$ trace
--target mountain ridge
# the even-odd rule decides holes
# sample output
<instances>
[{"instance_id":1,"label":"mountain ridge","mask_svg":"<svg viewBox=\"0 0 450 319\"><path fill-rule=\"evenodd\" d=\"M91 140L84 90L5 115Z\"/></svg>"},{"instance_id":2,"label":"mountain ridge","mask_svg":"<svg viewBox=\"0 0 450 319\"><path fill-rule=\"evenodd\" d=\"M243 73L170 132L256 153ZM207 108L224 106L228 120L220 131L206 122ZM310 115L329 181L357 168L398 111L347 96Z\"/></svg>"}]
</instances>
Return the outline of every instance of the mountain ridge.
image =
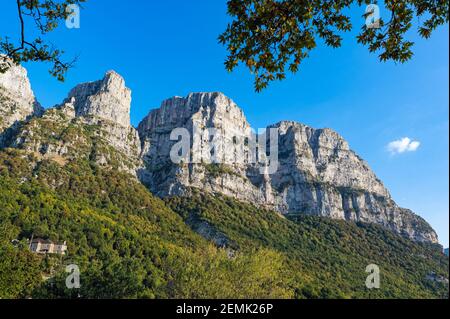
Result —
<instances>
[{"instance_id":1,"label":"mountain ridge","mask_svg":"<svg viewBox=\"0 0 450 319\"><path fill-rule=\"evenodd\" d=\"M173 97L162 102L161 107L150 111L135 130L130 123L131 90L126 87L124 79L114 71L108 71L102 80L80 84L70 91L63 103L55 108L46 110L44 114L30 112L30 117L41 116L49 122L59 122L60 115L53 117L54 113L63 114L64 132L77 121L99 126L99 134L106 143L119 150L132 161L119 167L134 175L154 193L161 197L187 194L192 187L211 193L219 193L263 207L273 209L287 215L313 215L359 222L376 223L412 240L436 243L438 239L433 229L420 217L409 210L398 207L385 187L371 170L366 162L350 149L347 142L337 133L330 129L317 129L292 121L284 121L268 126L267 129L276 128L280 134L277 141L280 150L278 158L279 166L273 174L261 173L264 164L251 161L257 156L245 140L252 139L251 127L242 111L233 100L218 92L206 92L192 93L185 97ZM173 163L170 157L170 151L176 142L169 137L175 128L182 128L191 133L200 128L201 162ZM25 125L26 129L18 132L8 146L23 148L45 155L65 156L67 147L72 141L55 145L40 141L30 126ZM231 163L210 161L213 156L203 149L209 143L202 134L211 127L221 133L221 144L214 150L214 158L228 159ZM108 166L108 155L97 160ZM21 78L26 82L27 75L19 72ZM28 124L29 116L20 121ZM205 157L209 162L203 163Z\"/></svg>"},{"instance_id":2,"label":"mountain ridge","mask_svg":"<svg viewBox=\"0 0 450 319\"><path fill-rule=\"evenodd\" d=\"M448 298L448 257L444 255L440 246L429 241L416 241L385 226L362 220L350 221L311 214L282 214L278 211L224 194L227 180L236 193L257 189L252 195L264 201L269 193L259 194L259 188L248 188L260 179L262 186L280 188L286 181L285 171L294 172L299 181L318 188L325 186L312 178L323 177L334 183L339 182L339 175L318 169L315 160L328 159L328 153L355 160L344 140L329 130L315 130L300 124L281 123L280 144L289 146L280 156L280 169L275 181L255 163L234 165L211 163L184 163L155 166L158 160L162 164L171 148L164 138L179 121L189 124L181 129L206 124L220 131L237 120L241 123L236 133L248 131L243 112L217 93L207 93L206 97L192 95L190 101L193 112L182 113L166 112L148 123L158 125L140 133L146 140L142 143L137 129L115 120L125 117L112 111L99 110L97 106L112 100L104 109L116 104L128 113L127 98L117 101L114 91L111 97L107 95L108 87L88 92L89 102L77 104L80 97L70 96L63 103L20 122L0 149L0 298L317 298ZM68 251L66 256L40 255L30 252L28 240L32 237L67 243ZM80 266L81 289L67 289L65 267L68 263ZM367 276L366 267L370 264L378 265L381 272L381 289L368 289L365 284ZM153 181L158 171L164 183L152 185L162 190L173 184L171 195L158 198L143 181ZM298 151L308 155L286 166ZM218 101L223 101L220 113L209 107ZM372 183L372 190L377 191L378 182L365 173ZM177 98L181 111L186 110L183 106L187 99ZM192 173L183 181L183 170L190 168ZM219 154L230 156L232 148L225 148ZM320 208L320 201L313 201L312 210ZM351 194L354 190L342 188L342 193ZM304 174L308 166L315 175ZM236 155L233 160L250 159ZM191 187L196 181L200 187ZM420 223L411 230L420 229Z\"/></svg>"},{"instance_id":3,"label":"mountain ridge","mask_svg":"<svg viewBox=\"0 0 450 319\"><path fill-rule=\"evenodd\" d=\"M193 93L184 98L177 98L165 100L159 109L150 111L149 115L139 124L138 129L143 146L143 159L148 167L163 167L164 171L153 171L142 179L150 190L162 197L174 195L183 195L188 187L195 187L212 193L217 192L288 214L296 213L323 216L340 219L378 223L392 230L415 240L437 242L437 235L425 221L409 210L398 207L392 199L389 192L371 170L366 162L350 149L347 142L337 133L330 129L314 129L300 123L289 121L282 121L267 128L277 127L281 133L279 138L280 150L280 167L276 172L269 176L256 172L258 167L249 161L251 151L230 144L215 151L215 157L224 158L232 152L235 160L231 165L221 165L211 168L211 164L193 163L178 165L171 164L170 151L176 142L170 140L170 134L173 129L181 127L192 133L198 127L212 127L223 133L224 139L231 139L226 135L225 128L232 126L232 133L250 138L250 126L243 113L231 99L227 98L221 93ZM329 160L335 157L341 157L342 161L336 164ZM288 160L281 157L293 155L294 159ZM207 144L204 136L200 139L203 144ZM298 175L292 175L292 170L298 170ZM229 113L231 108L237 108L238 111ZM343 173L338 173L341 167L345 168ZM248 155L239 157L243 153Z\"/></svg>"}]
</instances>

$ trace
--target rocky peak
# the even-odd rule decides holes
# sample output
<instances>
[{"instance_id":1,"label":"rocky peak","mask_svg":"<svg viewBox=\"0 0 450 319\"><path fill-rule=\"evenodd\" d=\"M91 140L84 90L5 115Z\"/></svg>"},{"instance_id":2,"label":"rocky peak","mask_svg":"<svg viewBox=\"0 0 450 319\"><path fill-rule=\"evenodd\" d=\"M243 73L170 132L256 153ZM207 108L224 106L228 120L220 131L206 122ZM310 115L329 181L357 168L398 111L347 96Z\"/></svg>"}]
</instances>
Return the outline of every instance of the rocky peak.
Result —
<instances>
[{"instance_id":1,"label":"rocky peak","mask_svg":"<svg viewBox=\"0 0 450 319\"><path fill-rule=\"evenodd\" d=\"M30 82L28 78L26 69L19 65L14 64L11 60L3 56L0 56L0 69L6 68L6 72L0 74L0 144L2 144L7 130L12 130L16 127L17 123L24 121L35 115L39 115L44 111L37 101L31 88Z\"/></svg>"},{"instance_id":2,"label":"rocky peak","mask_svg":"<svg viewBox=\"0 0 450 319\"><path fill-rule=\"evenodd\" d=\"M170 151L176 141L170 139L170 132L176 128L185 128L190 132L194 125L201 128L214 128L222 132L226 130L249 137L250 127L241 109L230 99L220 93L193 93L184 98L175 97L163 102L160 108L151 112L141 123L138 130L144 145L143 152L147 170L144 183L155 193L161 196L189 194L189 188L198 188L205 192L220 193L267 208L274 209L289 216L305 214L346 220L379 224L399 234L417 241L436 242L438 237L431 227L421 218L408 210L398 207L383 184L376 176L367 163L351 150L346 140L332 129L315 129L293 121L283 121L268 127L278 129L278 169L271 174L261 173L257 163L246 161L249 150L245 148L243 153L238 151L239 146L232 143L222 143L228 147L217 150L219 154L231 155L234 161L230 163L212 165L205 162L192 162L188 165L171 163ZM208 144L207 139L203 138L201 143Z\"/></svg>"},{"instance_id":3,"label":"rocky peak","mask_svg":"<svg viewBox=\"0 0 450 319\"><path fill-rule=\"evenodd\" d=\"M298 141L303 141L308 143L312 148L316 149L320 147L324 147L332 149L346 150L350 150L348 143L342 136L333 130L328 128L318 129L312 128L306 125L293 121L282 121L268 127L270 128L277 128L280 135L290 136Z\"/></svg>"},{"instance_id":4,"label":"rocky peak","mask_svg":"<svg viewBox=\"0 0 450 319\"><path fill-rule=\"evenodd\" d=\"M249 128L249 125L241 109L229 98L222 93L218 92L213 92L209 93L191 93L186 97L173 97L162 102L160 108L151 111L147 117L142 120L138 127L140 134L153 131L156 129L172 129L177 127L192 126L193 124L200 125L209 125L209 127L223 127L228 121L233 121L233 127L237 125L242 128ZM191 122L190 125L186 122Z\"/></svg>"},{"instance_id":5,"label":"rocky peak","mask_svg":"<svg viewBox=\"0 0 450 319\"><path fill-rule=\"evenodd\" d=\"M68 118L77 118L87 124L99 125L102 132L102 136L109 144L129 157L135 162L138 162L138 158L141 152L140 147L140 140L136 129L131 126L130 119L131 95L131 90L126 87L124 79L114 71L108 71L102 79L97 81L84 83L77 86L70 91L68 96L61 105L56 108Z\"/></svg>"},{"instance_id":6,"label":"rocky peak","mask_svg":"<svg viewBox=\"0 0 450 319\"><path fill-rule=\"evenodd\" d=\"M149 114L138 126L138 130L142 144L143 155L151 165L166 165L162 163L168 162L168 154L175 141L170 139L170 135L173 130L179 128L187 129L192 138L196 133L203 134L201 138L197 139L198 145L204 152L196 153L196 155L205 158L212 156L210 152L203 147L208 143L206 129L215 129L216 133L223 137L234 135L239 136L247 136L250 131L250 127L241 109L229 98L219 92L212 92L210 93L191 93L185 97L173 97L162 102L160 109L152 110ZM239 153L237 149L227 149L224 147L218 147L215 151L214 157L222 158L231 153Z\"/></svg>"},{"instance_id":7,"label":"rocky peak","mask_svg":"<svg viewBox=\"0 0 450 319\"><path fill-rule=\"evenodd\" d=\"M102 80L80 84L71 90L68 97L64 102L65 104L70 103L74 104L75 111L77 116L91 116L107 120L121 125L125 127L130 126L130 116L131 94L131 90L125 86L125 81L120 75L113 71L108 71Z\"/></svg>"},{"instance_id":8,"label":"rocky peak","mask_svg":"<svg viewBox=\"0 0 450 319\"><path fill-rule=\"evenodd\" d=\"M417 241L437 242L436 234L426 221L407 209L400 208L393 200L387 190L365 161L352 151L343 137L330 129L316 129L291 121L284 121L268 127L278 129L278 161L275 172L261 170L262 163L252 161L254 157L248 143L252 137L250 127L243 112L232 100L221 93L192 93L185 97L174 97L164 101L159 109L154 110L140 123L137 132L130 124L131 91L125 86L125 81L116 73L110 70L102 80L77 85L69 94L67 99L56 109L47 111L40 122L34 124L44 126L57 120L63 134L68 131L63 128L78 122L89 125L94 124L98 130L95 134L132 161L124 161L124 169L137 175L150 190L160 196L188 194L191 188L198 188L205 192L219 193L291 216L305 214L353 221L379 224L399 234ZM0 76L0 124L10 126L17 121L21 121L36 113L38 108L24 69L14 65L10 70ZM201 135L199 143L190 143L200 147L202 161L173 162L170 155L173 145L178 142L171 139L172 129L183 128L192 133L195 128L203 132L214 128L222 140L218 149L209 150L210 137ZM52 138L36 138L39 127L34 130L31 126L28 131L21 132L16 140L16 146L47 156L69 156L79 138L55 139L55 132L48 132ZM116 161L97 150L96 161L105 164ZM213 163L203 160L203 155L213 156L219 159L232 159L225 162ZM4 138L0 129L0 144ZM234 137L246 137L241 140Z\"/></svg>"},{"instance_id":9,"label":"rocky peak","mask_svg":"<svg viewBox=\"0 0 450 319\"><path fill-rule=\"evenodd\" d=\"M315 129L299 123L290 121L284 121L271 126L279 129L279 149L280 151L279 162L285 166L291 167L293 166L312 181L329 184L338 187L356 189L363 189L375 194L389 198L390 194L379 179L375 175L367 163L351 150L347 141L340 135L336 132L328 128L322 129Z\"/></svg>"},{"instance_id":10,"label":"rocky peak","mask_svg":"<svg viewBox=\"0 0 450 319\"><path fill-rule=\"evenodd\" d=\"M119 167L120 169L135 175L141 164L140 155L140 141L137 131L130 123L130 114L131 92L125 85L123 78L113 71L108 71L102 80L81 84L72 89L66 99L59 105L46 111L39 120L31 122L12 136L10 145L35 153L38 153L45 158L62 157L66 162L78 158L87 157L91 160L95 160L99 165ZM109 152L113 148L118 152ZM69 139L66 134L72 134Z\"/></svg>"},{"instance_id":11,"label":"rocky peak","mask_svg":"<svg viewBox=\"0 0 450 319\"><path fill-rule=\"evenodd\" d=\"M7 94L18 102L25 104L32 105L35 101L35 99L27 73L26 69L7 60L7 61L0 63L3 64L8 64L9 66L5 73L0 73L0 85Z\"/></svg>"}]
</instances>

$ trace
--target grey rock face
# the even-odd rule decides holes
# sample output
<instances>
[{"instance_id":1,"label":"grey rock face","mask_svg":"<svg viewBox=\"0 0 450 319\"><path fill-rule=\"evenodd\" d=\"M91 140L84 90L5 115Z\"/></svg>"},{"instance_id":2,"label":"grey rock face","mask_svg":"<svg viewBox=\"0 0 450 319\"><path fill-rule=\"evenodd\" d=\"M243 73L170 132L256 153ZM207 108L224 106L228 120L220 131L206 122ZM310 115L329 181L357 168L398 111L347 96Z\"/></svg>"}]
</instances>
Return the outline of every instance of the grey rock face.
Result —
<instances>
[{"instance_id":1,"label":"grey rock face","mask_svg":"<svg viewBox=\"0 0 450 319\"><path fill-rule=\"evenodd\" d=\"M114 71L109 71L102 80L81 84L72 89L68 97L64 103L72 102L77 116L92 116L110 121L126 127L130 125L131 90L125 86L125 82L123 78Z\"/></svg>"},{"instance_id":2,"label":"grey rock face","mask_svg":"<svg viewBox=\"0 0 450 319\"><path fill-rule=\"evenodd\" d=\"M183 194L186 186L196 187L210 191L218 191L227 195L238 197L236 192L243 191L252 186L245 176L249 156L249 151L242 147L242 143L238 144L227 143L229 147L222 146L215 150L215 156L222 160L231 155L230 165L233 164L233 171L238 174L225 174L216 179L206 178L209 169L215 168L208 164L174 165L170 158L170 151L176 142L170 140L170 134L174 128L184 128L193 136L195 127L199 129L214 128L226 139L232 139L232 135L239 136L248 136L250 132L250 127L243 113L232 100L220 93L215 93L192 93L185 98L175 97L164 101L159 109L153 111L139 124L138 129L142 144L143 156L147 169L141 176L143 181L152 191L160 196ZM208 142L208 136L200 136L199 143L200 154L191 153L191 162L194 155L198 155L207 162L211 162L211 155L205 146ZM244 186L243 181L250 184ZM189 143L193 146L193 140Z\"/></svg>"},{"instance_id":3,"label":"grey rock face","mask_svg":"<svg viewBox=\"0 0 450 319\"><path fill-rule=\"evenodd\" d=\"M113 163L121 169L134 175L142 165L140 145L141 145L137 131L130 123L130 114L131 92L125 85L125 81L116 73L110 70L101 81L82 84L75 87L61 105L46 110L38 121L32 121L14 134L9 145L13 147L20 148L38 155L43 158L56 158L61 162L76 158L89 156L101 165L107 165ZM28 105L33 98L26 75L26 71L19 67L19 75L10 79L8 91L10 95L17 96L16 100L23 101L22 105ZM18 83L24 88L16 94L14 90L14 83ZM114 148L120 156L113 155L108 151L108 147ZM20 84L22 79L26 79L23 85ZM17 117L21 114L14 112L14 116Z\"/></svg>"},{"instance_id":4,"label":"grey rock face","mask_svg":"<svg viewBox=\"0 0 450 319\"><path fill-rule=\"evenodd\" d=\"M413 240L427 242L437 242L437 235L424 220L409 210L398 207L382 183L363 160L351 150L347 142L335 132L329 129L314 129L296 122L280 122L266 129L277 129L278 159L277 169L273 172L268 171L266 165L269 154L258 152L266 143L256 145L254 135L242 111L231 99L220 93L193 93L184 98L175 97L163 102L160 108L152 111L139 125L138 131L130 125L131 91L125 85L125 81L116 73L110 70L102 80L76 86L61 105L46 111L39 120L32 121L14 134L11 146L21 148L48 158L52 158L62 163L76 156L87 156L102 165L119 162L119 168L139 177L152 192L162 197L172 195L188 195L191 187L207 192L223 194L267 208L274 209L287 216L306 214L359 222L376 223ZM25 69L19 66L13 66L4 74L0 74L0 145L6 134L19 123L43 112L33 95ZM171 160L171 152L178 139L170 136L176 128L183 129L191 135L188 144L192 151L178 163ZM111 147L118 151L118 157L107 149ZM217 139L211 137L208 129L213 129ZM202 229L212 234L206 224ZM214 149L208 148L212 141L215 145Z\"/></svg>"},{"instance_id":5,"label":"grey rock face","mask_svg":"<svg viewBox=\"0 0 450 319\"><path fill-rule=\"evenodd\" d=\"M17 124L30 118L30 117L42 114L43 110L39 103L37 102L32 90L29 80L27 76L27 71L21 66L15 64L8 60L4 60L2 56L0 56L0 63L4 64L8 64L8 70L4 73L0 73L0 147L3 143L3 140L8 130L13 130L17 125Z\"/></svg>"},{"instance_id":6,"label":"grey rock face","mask_svg":"<svg viewBox=\"0 0 450 319\"><path fill-rule=\"evenodd\" d=\"M184 98L176 97L163 102L160 108L152 111L140 124L138 128L143 147L143 158L147 168L140 176L151 191L161 196L180 195L187 194L190 187L195 187L207 192L224 194L245 201L276 210L286 215L306 214L359 222L376 223L413 240L427 242L437 242L437 235L423 219L408 210L398 207L391 197L388 191L364 161L350 149L348 143L337 133L329 129L314 129L296 122L281 122L267 128L278 128L278 169L272 174L259 172L261 165L251 160L255 158L254 149L241 140L252 140L250 127L243 113L234 102L220 93L194 93ZM170 136L173 129L182 127L193 133L194 126L201 129L214 128L226 142L220 143L214 154L221 164L215 164L208 161L208 154L202 154L203 162L193 161L193 154L186 163L173 163L170 157L170 151L177 140L171 141ZM203 147L209 142L208 137L201 134L200 143ZM235 136L241 137L235 143L228 141ZM208 153L209 149L201 148L201 152ZM189 144L194 148L194 141Z\"/></svg>"},{"instance_id":7,"label":"grey rock face","mask_svg":"<svg viewBox=\"0 0 450 319\"><path fill-rule=\"evenodd\" d=\"M52 160L61 165L78 160L87 160L91 162L96 162L99 166L117 169L136 176L137 168L143 166L139 155L139 142L132 133L136 132L133 127L126 128L114 123L103 124L94 118L74 117L74 108L69 105L64 106L47 110L40 118L31 120L23 126L15 136L14 140L10 146L32 153L39 160ZM128 132L129 136L125 136Z\"/></svg>"},{"instance_id":8,"label":"grey rock face","mask_svg":"<svg viewBox=\"0 0 450 319\"><path fill-rule=\"evenodd\" d=\"M131 90L125 86L125 81L120 75L113 71L108 71L102 80L81 84L72 89L62 105L57 107L69 116L82 118L85 123L93 125L100 125L104 133L104 138L107 139L112 146L129 156L136 159L140 156L140 143L138 134L136 129L131 126L130 120Z\"/></svg>"}]
</instances>

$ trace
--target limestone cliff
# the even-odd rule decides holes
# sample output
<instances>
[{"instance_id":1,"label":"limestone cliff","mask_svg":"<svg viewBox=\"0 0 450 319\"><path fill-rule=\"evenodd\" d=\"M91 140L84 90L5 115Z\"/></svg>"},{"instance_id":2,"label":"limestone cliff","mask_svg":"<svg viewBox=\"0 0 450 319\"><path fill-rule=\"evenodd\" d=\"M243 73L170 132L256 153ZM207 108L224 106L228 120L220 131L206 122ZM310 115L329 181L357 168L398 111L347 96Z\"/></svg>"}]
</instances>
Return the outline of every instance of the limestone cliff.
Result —
<instances>
[{"instance_id":1,"label":"limestone cliff","mask_svg":"<svg viewBox=\"0 0 450 319\"><path fill-rule=\"evenodd\" d=\"M62 104L46 110L39 118L33 117L33 112L22 124L20 129L9 138L8 146L26 150L35 154L42 158L56 159L60 164L82 157L89 158L104 166L113 166L135 175L141 165L140 156L140 143L137 130L130 125L130 114L131 92L125 85L125 81L117 73L109 71L102 80L81 84L72 89ZM27 93L27 86L23 85L15 96L25 96L22 100L31 101L31 97ZM8 95L13 95L15 91L8 87ZM5 108L5 104L2 103L0 110ZM20 78L16 78L11 81L19 81ZM14 117L19 117L16 111Z\"/></svg>"},{"instance_id":2,"label":"limestone cliff","mask_svg":"<svg viewBox=\"0 0 450 319\"><path fill-rule=\"evenodd\" d=\"M78 85L70 91L69 95L65 102L72 102L77 116L94 116L100 118L106 119L126 127L130 125L131 90L125 86L125 82L123 78L114 71L108 71L103 79L98 81L85 83Z\"/></svg>"},{"instance_id":3,"label":"limestone cliff","mask_svg":"<svg viewBox=\"0 0 450 319\"><path fill-rule=\"evenodd\" d=\"M108 71L102 80L81 84L72 89L62 105L57 107L64 112L68 112L74 117L82 118L87 123L100 126L104 132L103 136L112 146L130 156L136 158L140 156L140 143L137 131L130 123L131 90L125 86L125 81L120 75L113 71Z\"/></svg>"},{"instance_id":4,"label":"limestone cliff","mask_svg":"<svg viewBox=\"0 0 450 319\"><path fill-rule=\"evenodd\" d=\"M17 128L18 124L28 119L33 116L39 115L44 111L37 101L31 88L30 82L27 76L27 71L22 66L16 65L9 60L0 56L0 63L9 65L6 73L0 73L0 147L4 144L6 139L11 135L12 131Z\"/></svg>"},{"instance_id":5,"label":"limestone cliff","mask_svg":"<svg viewBox=\"0 0 450 319\"><path fill-rule=\"evenodd\" d=\"M413 240L428 242L437 242L437 235L423 219L408 210L398 207L382 183L371 170L366 162L351 150L347 142L337 133L329 129L314 129L296 122L282 122L271 126L266 129L276 128L278 132L278 168L272 173L263 173L260 163L252 161L256 156L248 141L252 139L251 128L243 113L233 101L220 93L194 93L184 98L176 97L163 102L160 108L152 111L140 124L138 128L143 145L144 159L147 169L141 176L143 181L152 191L160 196L179 195L188 194L191 186L207 192L224 194L239 199L276 210L287 216L302 214L314 215L360 222L377 223ZM170 157L170 150L179 140L171 140L170 135L175 128L185 128L194 135L195 129L202 131L213 127L225 141L212 151L218 161L208 161L209 147L200 147L199 152L206 152L200 161L193 161L193 154L186 162L174 163ZM210 142L207 135L200 133L198 145L204 146ZM196 148L192 138L190 145L191 149Z\"/></svg>"},{"instance_id":6,"label":"limestone cliff","mask_svg":"<svg viewBox=\"0 0 450 319\"><path fill-rule=\"evenodd\" d=\"M400 208L366 162L359 157L339 134L329 129L315 129L299 123L285 121L272 125L258 135L253 132L242 111L232 100L221 93L193 93L185 97L174 97L163 102L160 108L152 111L139 125L137 131L130 123L131 90L126 87L124 79L113 71L107 72L103 79L78 85L71 91L63 103L42 113L42 109L34 97L25 69L19 66L14 66L0 76L0 147L8 146L23 149L40 157L53 159L62 165L81 156L103 166L110 166L127 172L137 177L154 193L162 197L173 195L188 195L193 188L212 193L219 193L274 210L290 218L303 214L353 221L379 224L405 237L422 242L437 242L437 235L424 220L409 210ZM173 160L173 149L185 132L188 136L188 152L178 161ZM277 132L277 136L268 138L272 130ZM276 147L275 151L271 149L273 142ZM275 169L270 169L276 162Z\"/></svg>"}]
</instances>

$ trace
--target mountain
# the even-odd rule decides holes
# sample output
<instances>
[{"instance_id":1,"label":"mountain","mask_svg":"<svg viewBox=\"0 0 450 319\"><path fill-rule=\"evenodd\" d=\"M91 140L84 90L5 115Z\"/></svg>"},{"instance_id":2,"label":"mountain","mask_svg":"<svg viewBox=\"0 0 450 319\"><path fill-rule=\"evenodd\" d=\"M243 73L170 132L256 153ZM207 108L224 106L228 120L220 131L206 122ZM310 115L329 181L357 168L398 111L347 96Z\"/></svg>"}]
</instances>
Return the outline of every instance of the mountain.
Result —
<instances>
[{"instance_id":1,"label":"mountain","mask_svg":"<svg viewBox=\"0 0 450 319\"><path fill-rule=\"evenodd\" d=\"M351 150L347 142L337 133L329 129L314 129L299 123L286 121L270 126L267 130L275 128L278 132L278 169L272 174L260 173L261 166L252 161L257 155L253 152L249 143L232 142L233 139L243 141L252 139L250 127L241 109L230 99L220 93L194 93L185 98L177 97L164 101L159 109L153 111L139 124L138 129L143 147L143 158L147 168L143 181L155 194L163 197L171 195L184 195L187 189L193 187L212 193L219 193L291 216L306 215L321 216L345 220L379 224L412 240L437 243L438 239L436 234L426 221L409 210L398 207L382 183L371 170L366 162ZM189 133L199 129L199 153L203 151L203 161L193 161L191 157L187 164L174 164L170 155L171 149L179 141L171 139L172 130L184 127ZM212 164L212 156L207 149L208 138L204 133L207 127L216 129L223 140L215 150L214 156L221 164ZM195 143L191 139L191 147Z\"/></svg>"},{"instance_id":2,"label":"mountain","mask_svg":"<svg viewBox=\"0 0 450 319\"><path fill-rule=\"evenodd\" d=\"M52 157L65 157L69 149L77 149L83 136L70 136L80 124L90 124L98 130L97 139L102 140L105 147L111 147L122 154L120 169L136 175L155 194L161 197L185 194L187 190L193 187L212 193L216 192L291 216L304 214L354 221L379 224L412 240L437 243L437 235L424 220L409 210L398 207L387 190L365 162L349 148L348 143L335 132L329 129L314 129L296 122L281 122L270 127L278 130L278 168L271 174L260 172L261 165L251 160L257 156L247 141L252 139L251 129L241 109L230 99L220 93L194 93L185 98L176 97L163 102L160 108L151 112L139 125L137 130L130 125L131 92L125 85L125 81L117 73L110 71L99 81L81 84L72 89L62 104L44 113L40 120L50 126L58 126L47 136L32 120L7 145ZM11 117L26 120L30 115L43 113L30 105L35 101L23 68L17 67L8 72L2 81L4 90L21 103L18 115L7 117L5 123L11 123ZM175 142L170 137L173 129L182 128L190 132L200 127L200 148L202 162L172 163L170 152ZM219 142L215 156L221 164L211 162L211 155L206 150L204 132L209 128L217 129L224 141L239 140L234 143ZM107 165L111 160L107 151L96 155L98 163ZM22 84L11 90L10 77ZM83 152L77 151L74 155L81 156ZM82 140L82 148L88 145ZM207 165L203 159L210 160ZM99 141L90 141L91 145Z\"/></svg>"},{"instance_id":3,"label":"mountain","mask_svg":"<svg viewBox=\"0 0 450 319\"><path fill-rule=\"evenodd\" d=\"M0 102L2 106L0 109L0 147L4 144L9 135L16 129L19 123L28 119L33 116L42 114L43 109L37 101L33 94L29 80L27 76L27 71L23 67L14 65L8 60L0 59L2 64L8 64L12 66L5 73L0 75Z\"/></svg>"},{"instance_id":4,"label":"mountain","mask_svg":"<svg viewBox=\"0 0 450 319\"><path fill-rule=\"evenodd\" d=\"M72 90L62 104L47 110L40 117L35 117L23 123L21 129L5 145L15 148L22 149L35 154L39 157L58 159L65 161L77 158L92 158L100 165L110 166L114 164L122 171L136 175L136 168L143 165L140 156L140 142L137 130L130 125L129 117L131 98L131 93L120 76L113 72L108 72L102 80L79 85Z\"/></svg>"},{"instance_id":5,"label":"mountain","mask_svg":"<svg viewBox=\"0 0 450 319\"><path fill-rule=\"evenodd\" d=\"M129 123L131 93L122 77L111 71L101 80L76 86L62 103L44 111L29 106L25 117L9 113L11 101L19 101L19 94L5 85L0 85L7 99L0 101L0 113L19 119L4 126L0 132L4 137L0 153L0 298L56 298L65 297L104 298L448 298L448 259L443 255L434 232L421 218L396 206L387 191L363 161L356 156L338 134L330 130L316 130L294 122L278 123L279 167L275 174L259 174L264 164L252 162L250 128L242 111L230 99L219 93L194 93L185 98L176 97L164 102L160 108L152 111L135 130ZM216 127L226 133L231 127L235 135L228 139L234 147L215 150L216 156L232 156L231 164L168 162L172 145L170 134L173 128L190 129ZM33 236L67 243L69 256L37 256L29 251L27 239ZM74 263L80 267L82 284L80 290L66 290L64 265ZM376 263L382 271L381 289L370 290L365 287L367 265ZM21 75L14 81L30 84L21 67L15 66L9 72ZM7 83L3 78L10 75L0 74L0 83Z\"/></svg>"}]
</instances>

